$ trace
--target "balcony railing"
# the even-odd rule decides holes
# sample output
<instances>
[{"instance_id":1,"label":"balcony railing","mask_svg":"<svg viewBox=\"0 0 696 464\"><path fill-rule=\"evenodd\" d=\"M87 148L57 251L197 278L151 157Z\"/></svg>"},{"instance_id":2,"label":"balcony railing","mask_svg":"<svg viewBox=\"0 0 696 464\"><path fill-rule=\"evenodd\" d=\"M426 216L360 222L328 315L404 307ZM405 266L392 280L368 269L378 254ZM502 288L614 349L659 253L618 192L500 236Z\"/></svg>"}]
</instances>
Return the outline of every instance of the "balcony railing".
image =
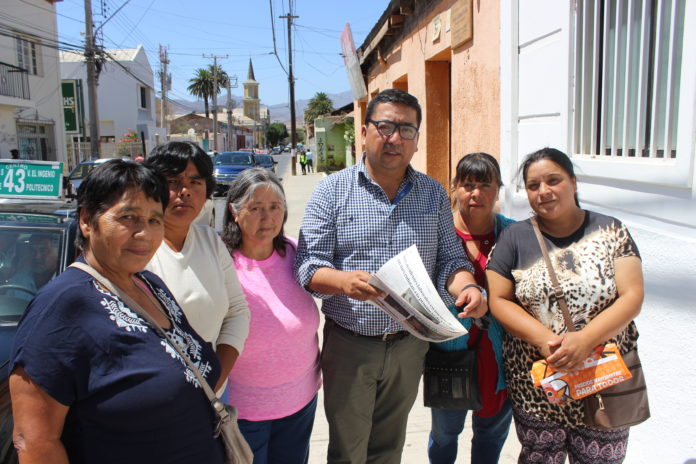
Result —
<instances>
[{"instance_id":1,"label":"balcony railing","mask_svg":"<svg viewBox=\"0 0 696 464\"><path fill-rule=\"evenodd\" d=\"M6 96L29 100L30 98L30 94L28 74L27 70L18 67L7 63L0 62L0 96Z\"/></svg>"}]
</instances>

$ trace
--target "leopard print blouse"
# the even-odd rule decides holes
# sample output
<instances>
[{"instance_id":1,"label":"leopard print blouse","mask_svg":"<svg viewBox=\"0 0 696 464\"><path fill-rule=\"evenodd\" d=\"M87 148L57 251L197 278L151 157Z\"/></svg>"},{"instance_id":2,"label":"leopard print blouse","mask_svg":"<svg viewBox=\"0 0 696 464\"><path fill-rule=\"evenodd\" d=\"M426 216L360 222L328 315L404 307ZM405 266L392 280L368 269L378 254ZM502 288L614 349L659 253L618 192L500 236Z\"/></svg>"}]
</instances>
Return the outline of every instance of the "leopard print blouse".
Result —
<instances>
[{"instance_id":1,"label":"leopard print blouse","mask_svg":"<svg viewBox=\"0 0 696 464\"><path fill-rule=\"evenodd\" d=\"M640 256L636 245L625 226L617 219L587 210L583 226L570 236L561 239L545 235L551 261L565 295L569 309L577 330L581 329L591 320L617 299L615 276L615 260L625 257ZM517 302L530 314L558 335L567 331L560 308L553 296L552 285L530 221L526 220L514 224L503 231L491 253L487 267L514 282ZM536 417L562 425L577 426L583 424L582 401L570 401L561 405L548 403L542 388L533 386L530 374L532 363L542 357L535 347L507 333L504 342L504 353L508 390L514 407ZM635 323L631 322L622 332L608 342L615 342L622 353L635 349L638 335Z\"/></svg>"}]
</instances>

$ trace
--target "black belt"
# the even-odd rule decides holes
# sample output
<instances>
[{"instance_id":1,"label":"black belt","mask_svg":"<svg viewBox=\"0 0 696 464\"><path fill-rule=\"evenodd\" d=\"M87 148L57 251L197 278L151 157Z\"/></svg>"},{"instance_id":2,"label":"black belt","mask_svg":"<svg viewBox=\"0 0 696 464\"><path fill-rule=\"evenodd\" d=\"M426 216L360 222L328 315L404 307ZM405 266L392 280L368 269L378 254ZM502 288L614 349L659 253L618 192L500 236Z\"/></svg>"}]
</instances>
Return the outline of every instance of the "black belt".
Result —
<instances>
[{"instance_id":1,"label":"black belt","mask_svg":"<svg viewBox=\"0 0 696 464\"><path fill-rule=\"evenodd\" d=\"M340 325L334 321L327 318L325 322L332 324L336 328L352 336L378 340L386 342L393 342L404 338L409 335L408 331L389 332L377 335L366 335L355 332Z\"/></svg>"}]
</instances>

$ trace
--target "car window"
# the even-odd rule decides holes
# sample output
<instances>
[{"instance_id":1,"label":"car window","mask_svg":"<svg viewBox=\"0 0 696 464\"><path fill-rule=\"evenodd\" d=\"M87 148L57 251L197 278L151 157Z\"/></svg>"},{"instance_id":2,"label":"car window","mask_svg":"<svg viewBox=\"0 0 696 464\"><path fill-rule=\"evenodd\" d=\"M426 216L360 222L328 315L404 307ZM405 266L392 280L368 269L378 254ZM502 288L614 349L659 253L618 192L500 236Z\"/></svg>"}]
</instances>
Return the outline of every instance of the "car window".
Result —
<instances>
[{"instance_id":1,"label":"car window","mask_svg":"<svg viewBox=\"0 0 696 464\"><path fill-rule=\"evenodd\" d=\"M17 322L30 302L38 291L42 287L60 272L63 261L64 249L64 231L60 229L17 227L0 227L0 325Z\"/></svg>"},{"instance_id":2,"label":"car window","mask_svg":"<svg viewBox=\"0 0 696 464\"><path fill-rule=\"evenodd\" d=\"M215 159L215 165L229 164L238 165L247 165L251 166L253 163L250 155L245 154L227 153L223 153L218 155Z\"/></svg>"},{"instance_id":3,"label":"car window","mask_svg":"<svg viewBox=\"0 0 696 464\"><path fill-rule=\"evenodd\" d=\"M95 164L93 163L82 163L77 166L70 175L69 174L70 179L82 179L87 176L88 173L94 168Z\"/></svg>"}]
</instances>

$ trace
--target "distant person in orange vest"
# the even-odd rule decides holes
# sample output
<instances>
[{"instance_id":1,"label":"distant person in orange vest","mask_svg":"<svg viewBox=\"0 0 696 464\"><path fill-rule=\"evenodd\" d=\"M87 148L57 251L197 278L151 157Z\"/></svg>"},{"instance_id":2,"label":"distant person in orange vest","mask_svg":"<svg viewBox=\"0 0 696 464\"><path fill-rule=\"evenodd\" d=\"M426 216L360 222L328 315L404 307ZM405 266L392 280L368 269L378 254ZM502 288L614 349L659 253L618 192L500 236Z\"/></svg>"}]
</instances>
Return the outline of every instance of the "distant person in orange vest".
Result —
<instances>
[{"instance_id":1,"label":"distant person in orange vest","mask_svg":"<svg viewBox=\"0 0 696 464\"><path fill-rule=\"evenodd\" d=\"M307 170L307 156L306 152L302 151L300 153L299 162L301 166L302 174L306 176Z\"/></svg>"}]
</instances>

